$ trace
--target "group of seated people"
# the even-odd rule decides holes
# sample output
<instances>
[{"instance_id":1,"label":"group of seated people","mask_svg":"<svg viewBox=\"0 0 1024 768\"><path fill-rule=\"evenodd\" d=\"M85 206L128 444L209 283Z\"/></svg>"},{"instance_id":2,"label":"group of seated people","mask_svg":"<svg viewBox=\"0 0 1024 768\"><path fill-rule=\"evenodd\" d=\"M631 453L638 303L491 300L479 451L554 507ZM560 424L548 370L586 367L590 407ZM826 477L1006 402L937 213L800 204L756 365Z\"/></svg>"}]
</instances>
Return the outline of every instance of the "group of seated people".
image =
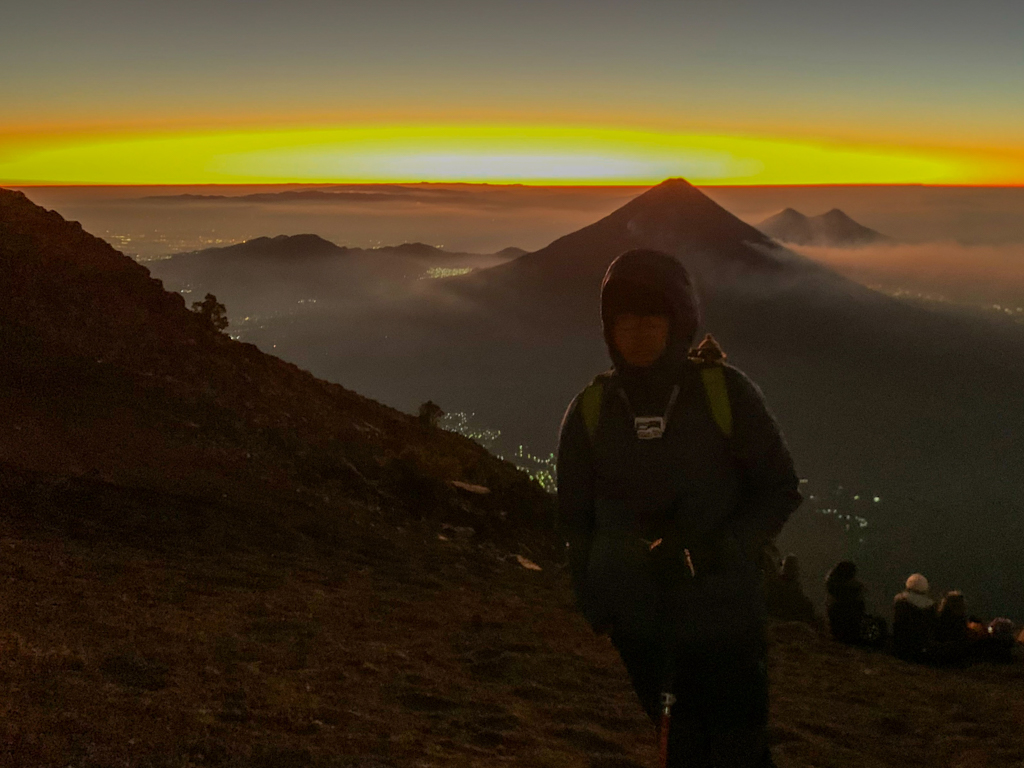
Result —
<instances>
[{"instance_id":1,"label":"group of seated people","mask_svg":"<svg viewBox=\"0 0 1024 768\"><path fill-rule=\"evenodd\" d=\"M887 620L869 614L866 609L864 584L857 578L856 564L845 560L836 564L826 578L826 611L827 627L833 639L847 644L879 648L890 647L895 655L905 660L947 666L959 666L974 660L1011 661L1017 639L1013 622L1002 617L986 623L968 614L965 598L960 591L949 591L937 602L930 597L930 586L923 574L915 573L906 580L905 589L894 597L891 635ZM779 567L766 568L766 594L770 616L785 620L819 624L813 604L803 593L799 581L799 566L795 556L789 554ZM1018 640L1024 644L1024 629Z\"/></svg>"},{"instance_id":2,"label":"group of seated people","mask_svg":"<svg viewBox=\"0 0 1024 768\"><path fill-rule=\"evenodd\" d=\"M929 595L929 583L921 573L916 573L907 578L904 591L895 596L893 606L894 613L892 639L893 652L904 660L945 665L960 665L976 659L986 659L996 661L1011 661L1015 639L1013 622L1005 618L997 618L987 624L968 614L965 598L960 591L948 591L937 604Z\"/></svg>"}]
</instances>

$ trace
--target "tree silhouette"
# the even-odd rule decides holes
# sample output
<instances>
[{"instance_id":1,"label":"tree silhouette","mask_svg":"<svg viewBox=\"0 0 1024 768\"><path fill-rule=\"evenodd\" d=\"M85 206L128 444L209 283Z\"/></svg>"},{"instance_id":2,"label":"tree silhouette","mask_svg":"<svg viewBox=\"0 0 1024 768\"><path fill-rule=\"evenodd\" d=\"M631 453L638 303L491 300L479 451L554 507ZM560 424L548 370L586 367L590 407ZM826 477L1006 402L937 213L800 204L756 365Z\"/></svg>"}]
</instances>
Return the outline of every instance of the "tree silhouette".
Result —
<instances>
[{"instance_id":1,"label":"tree silhouette","mask_svg":"<svg viewBox=\"0 0 1024 768\"><path fill-rule=\"evenodd\" d=\"M229 324L227 317L225 305L217 301L215 295L208 293L202 302L193 302L192 307L192 311L197 313L204 317L216 331L220 332L226 329Z\"/></svg>"},{"instance_id":2,"label":"tree silhouette","mask_svg":"<svg viewBox=\"0 0 1024 768\"><path fill-rule=\"evenodd\" d=\"M420 405L418 417L421 423L432 427L437 426L439 419L445 415L444 411L436 404L432 401L428 401Z\"/></svg>"}]
</instances>

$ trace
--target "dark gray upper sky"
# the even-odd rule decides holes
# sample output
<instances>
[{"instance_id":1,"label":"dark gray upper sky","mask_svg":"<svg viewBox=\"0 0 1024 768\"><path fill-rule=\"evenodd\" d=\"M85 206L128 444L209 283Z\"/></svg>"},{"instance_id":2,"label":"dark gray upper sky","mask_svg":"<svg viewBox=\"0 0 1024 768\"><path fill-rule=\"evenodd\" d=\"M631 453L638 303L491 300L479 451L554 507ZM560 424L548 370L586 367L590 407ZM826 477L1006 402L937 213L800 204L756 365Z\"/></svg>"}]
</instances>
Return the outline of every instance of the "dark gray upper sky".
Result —
<instances>
[{"instance_id":1,"label":"dark gray upper sky","mask_svg":"<svg viewBox=\"0 0 1024 768\"><path fill-rule=\"evenodd\" d=\"M495 115L569 115L628 122L632 113L671 123L728 128L750 122L770 130L804 127L880 135L910 132L961 141L1007 142L1024 127L1024 4L1018 0L857 2L629 2L544 0L327 2L323 0L260 3L214 0L149 3L111 1L37 0L7 5L0 28L1 127L54 122L71 125L103 118L204 119L233 114L287 118L335 113Z\"/></svg>"}]
</instances>

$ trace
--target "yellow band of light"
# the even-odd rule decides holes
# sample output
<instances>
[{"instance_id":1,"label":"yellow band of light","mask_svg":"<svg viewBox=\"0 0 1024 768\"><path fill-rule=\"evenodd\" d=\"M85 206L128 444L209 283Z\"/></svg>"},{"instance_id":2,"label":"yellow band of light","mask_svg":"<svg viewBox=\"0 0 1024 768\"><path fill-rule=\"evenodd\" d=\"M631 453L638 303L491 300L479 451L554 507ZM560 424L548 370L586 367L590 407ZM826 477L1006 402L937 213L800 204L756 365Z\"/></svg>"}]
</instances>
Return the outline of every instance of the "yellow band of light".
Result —
<instances>
[{"instance_id":1,"label":"yellow band of light","mask_svg":"<svg viewBox=\"0 0 1024 768\"><path fill-rule=\"evenodd\" d=\"M844 144L798 140L575 127L476 125L394 125L282 130L244 130L131 136L38 138L0 135L0 184L142 184L400 182L422 181L557 184L652 184L676 175L698 184L1024 184L1024 150L989 151Z\"/></svg>"}]
</instances>

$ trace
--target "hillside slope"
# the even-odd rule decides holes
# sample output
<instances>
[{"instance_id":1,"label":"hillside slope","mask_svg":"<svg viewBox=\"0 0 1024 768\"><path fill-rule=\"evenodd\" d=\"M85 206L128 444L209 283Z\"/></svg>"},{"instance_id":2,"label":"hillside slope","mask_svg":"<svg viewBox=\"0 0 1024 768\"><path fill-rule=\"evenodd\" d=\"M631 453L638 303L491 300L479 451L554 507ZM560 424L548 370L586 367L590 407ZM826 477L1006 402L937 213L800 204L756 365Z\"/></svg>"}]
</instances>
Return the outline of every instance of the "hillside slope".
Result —
<instances>
[{"instance_id":1,"label":"hillside slope","mask_svg":"<svg viewBox=\"0 0 1024 768\"><path fill-rule=\"evenodd\" d=\"M252 346L230 340L150 277L147 270L71 222L31 204L22 194L0 190L0 292L7 300L0 305L0 332L6 361L0 372L0 466L44 477L93 479L115 486L201 499L283 499L322 514L335 514L347 504L399 504L419 516L439 515L473 524L497 536L545 538L551 531L550 499L520 471L462 436L421 425L416 419L315 377ZM466 492L452 481L489 488L486 495Z\"/></svg>"}]
</instances>

